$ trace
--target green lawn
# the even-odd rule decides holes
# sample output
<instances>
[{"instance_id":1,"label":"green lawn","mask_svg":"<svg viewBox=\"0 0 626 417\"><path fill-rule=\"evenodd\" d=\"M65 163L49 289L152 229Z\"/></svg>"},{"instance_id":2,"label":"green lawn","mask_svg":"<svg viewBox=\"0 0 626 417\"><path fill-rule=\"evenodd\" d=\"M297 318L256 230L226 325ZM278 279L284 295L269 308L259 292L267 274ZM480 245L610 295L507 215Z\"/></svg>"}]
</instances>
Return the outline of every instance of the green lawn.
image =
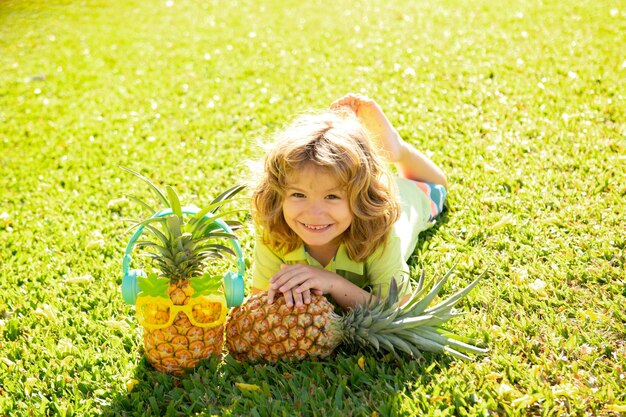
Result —
<instances>
[{"instance_id":1,"label":"green lawn","mask_svg":"<svg viewBox=\"0 0 626 417\"><path fill-rule=\"evenodd\" d=\"M179 415L335 416L626 415L626 3L618 0L470 1L453 0L179 1L27 1L3 0L0 11L0 416ZM230 359L205 361L192 375L177 379L151 370L141 353L141 329L120 294L122 253L130 236L123 218L140 215L140 208L118 199L130 193L150 199L149 190L118 167L133 167L159 184L173 184L185 202L202 206L227 187L248 177L246 160L262 156L258 143L299 113L319 109L349 91L366 93L379 101L402 135L444 168L450 178L450 208L437 228L425 234L411 262L416 271L423 266L431 277L441 274L459 257L457 273L443 291L450 294L487 268L488 276L459 307L468 313L447 327L490 348L490 353L471 362L456 361L445 355L427 355L424 364L366 354L363 370L358 364L360 353L341 352L325 361L251 366ZM253 249L250 227L241 236L249 260Z\"/></svg>"}]
</instances>

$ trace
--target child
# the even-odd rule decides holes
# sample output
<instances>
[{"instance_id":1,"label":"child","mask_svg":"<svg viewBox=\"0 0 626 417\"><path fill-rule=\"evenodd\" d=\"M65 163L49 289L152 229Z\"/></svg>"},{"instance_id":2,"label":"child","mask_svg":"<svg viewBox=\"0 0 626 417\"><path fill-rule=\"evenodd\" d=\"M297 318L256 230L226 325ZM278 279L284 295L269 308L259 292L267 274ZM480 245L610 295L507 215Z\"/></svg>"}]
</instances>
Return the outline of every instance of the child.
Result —
<instances>
[{"instance_id":1,"label":"child","mask_svg":"<svg viewBox=\"0 0 626 417\"><path fill-rule=\"evenodd\" d=\"M368 289L385 297L393 275L405 293L410 291L409 269L406 261L413 252L420 232L430 227L443 208L447 184L445 175L430 159L400 138L376 102L362 95L349 94L332 103L330 111L325 114L301 117L285 130L265 156L263 176L253 195L253 216L258 228L252 284L255 292L268 290L267 303L272 303L277 293L282 293L288 306L307 304L311 302L311 294L329 294L340 307L347 309L370 299ZM380 156L395 164L402 178L393 178Z\"/></svg>"}]
</instances>

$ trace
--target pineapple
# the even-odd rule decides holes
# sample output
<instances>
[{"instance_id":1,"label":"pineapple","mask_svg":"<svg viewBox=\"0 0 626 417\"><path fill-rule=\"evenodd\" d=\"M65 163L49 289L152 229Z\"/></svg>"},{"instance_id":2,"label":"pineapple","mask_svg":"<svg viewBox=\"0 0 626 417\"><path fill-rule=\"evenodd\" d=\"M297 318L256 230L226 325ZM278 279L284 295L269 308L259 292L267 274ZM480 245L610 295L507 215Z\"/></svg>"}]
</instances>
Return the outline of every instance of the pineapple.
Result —
<instances>
[{"instance_id":1,"label":"pineapple","mask_svg":"<svg viewBox=\"0 0 626 417\"><path fill-rule=\"evenodd\" d=\"M179 375L196 366L199 360L213 355L220 356L223 349L224 323L227 309L224 295L221 291L222 278L213 276L207 271L210 259L221 258L226 254L236 255L231 249L215 242L219 239L236 237L220 229L213 221L233 212L216 214L219 208L245 187L241 186L233 187L216 198L209 206L202 210L192 207L181 208L179 197L171 187L167 186L167 196L146 178L133 170L124 168L147 183L170 212L164 216L139 199L131 197L151 212L151 216L144 220L134 222L136 226L142 226L153 239L137 242L136 247L143 248L159 273L150 273L145 277L138 277L137 316L139 322L144 324L143 338L145 355L152 366L159 371ZM242 225L238 222L227 221L234 231Z\"/></svg>"},{"instance_id":2,"label":"pineapple","mask_svg":"<svg viewBox=\"0 0 626 417\"><path fill-rule=\"evenodd\" d=\"M421 359L421 351L446 352L458 358L471 359L466 353L484 353L488 351L463 342L461 338L442 330L439 326L459 314L453 308L478 282L480 277L463 289L433 306L428 308L452 272L453 266L446 274L422 299L417 299L425 293L423 271L417 288L408 301L400 304L399 296L400 292L395 280L391 282L388 297L384 299L372 296L367 303L355 307L343 315L335 314L333 305L323 296L313 295L310 304L297 307L287 307L284 299L280 294L273 304L266 304L266 293L255 294L242 305L231 310L227 323L226 330L227 345L230 353L238 361L260 361L295 360L323 358L329 355L342 343L353 347L387 351L395 354L401 352Z\"/></svg>"}]
</instances>

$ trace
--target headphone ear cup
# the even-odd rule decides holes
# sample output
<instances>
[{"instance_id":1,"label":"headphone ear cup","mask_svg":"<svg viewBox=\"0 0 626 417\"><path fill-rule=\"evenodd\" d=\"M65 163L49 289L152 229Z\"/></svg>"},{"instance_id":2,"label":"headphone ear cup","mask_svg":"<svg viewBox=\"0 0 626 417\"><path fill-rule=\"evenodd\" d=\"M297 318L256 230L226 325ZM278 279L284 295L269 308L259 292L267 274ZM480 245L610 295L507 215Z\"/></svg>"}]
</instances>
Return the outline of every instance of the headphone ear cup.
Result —
<instances>
[{"instance_id":1,"label":"headphone ear cup","mask_svg":"<svg viewBox=\"0 0 626 417\"><path fill-rule=\"evenodd\" d=\"M224 291L227 304L228 308L229 308L241 305L243 303L244 295L244 282L243 278L240 274L230 271L225 274L223 282L224 286Z\"/></svg>"},{"instance_id":2,"label":"headphone ear cup","mask_svg":"<svg viewBox=\"0 0 626 417\"><path fill-rule=\"evenodd\" d=\"M140 289L137 281L137 277L145 277L146 275L144 271L140 269L134 269L129 271L124 275L121 286L122 294L124 301L128 304L135 304Z\"/></svg>"}]
</instances>

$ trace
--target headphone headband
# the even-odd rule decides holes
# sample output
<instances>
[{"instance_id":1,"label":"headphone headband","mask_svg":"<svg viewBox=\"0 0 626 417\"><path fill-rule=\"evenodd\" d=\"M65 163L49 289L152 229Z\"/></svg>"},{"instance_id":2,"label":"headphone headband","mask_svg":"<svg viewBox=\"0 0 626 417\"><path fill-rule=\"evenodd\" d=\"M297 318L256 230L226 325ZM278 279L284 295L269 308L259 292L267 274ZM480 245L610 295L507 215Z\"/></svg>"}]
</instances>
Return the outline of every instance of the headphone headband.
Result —
<instances>
[{"instance_id":1,"label":"headphone headband","mask_svg":"<svg viewBox=\"0 0 626 417\"><path fill-rule=\"evenodd\" d=\"M233 238L228 238L233 247L237 257L236 262L238 273L228 272L224 278L224 287L227 303L229 307L242 304L244 294L244 289L243 278L245 270L245 263L241 247L237 240ZM145 275L143 271L137 270L131 271L130 267L132 260L131 254L139 238L143 233L145 225L140 225L130 239L126 248L123 259L122 266L123 277L122 284L122 294L125 301L133 305L137 296L138 288L136 282L137 273ZM216 218L211 221L227 233L232 235L233 233L231 229L226 222L218 218ZM171 208L166 208L155 213L149 218L164 217L174 214ZM182 208L183 214L194 215L201 211L197 206L186 206ZM205 213L204 218L211 219Z\"/></svg>"}]
</instances>

